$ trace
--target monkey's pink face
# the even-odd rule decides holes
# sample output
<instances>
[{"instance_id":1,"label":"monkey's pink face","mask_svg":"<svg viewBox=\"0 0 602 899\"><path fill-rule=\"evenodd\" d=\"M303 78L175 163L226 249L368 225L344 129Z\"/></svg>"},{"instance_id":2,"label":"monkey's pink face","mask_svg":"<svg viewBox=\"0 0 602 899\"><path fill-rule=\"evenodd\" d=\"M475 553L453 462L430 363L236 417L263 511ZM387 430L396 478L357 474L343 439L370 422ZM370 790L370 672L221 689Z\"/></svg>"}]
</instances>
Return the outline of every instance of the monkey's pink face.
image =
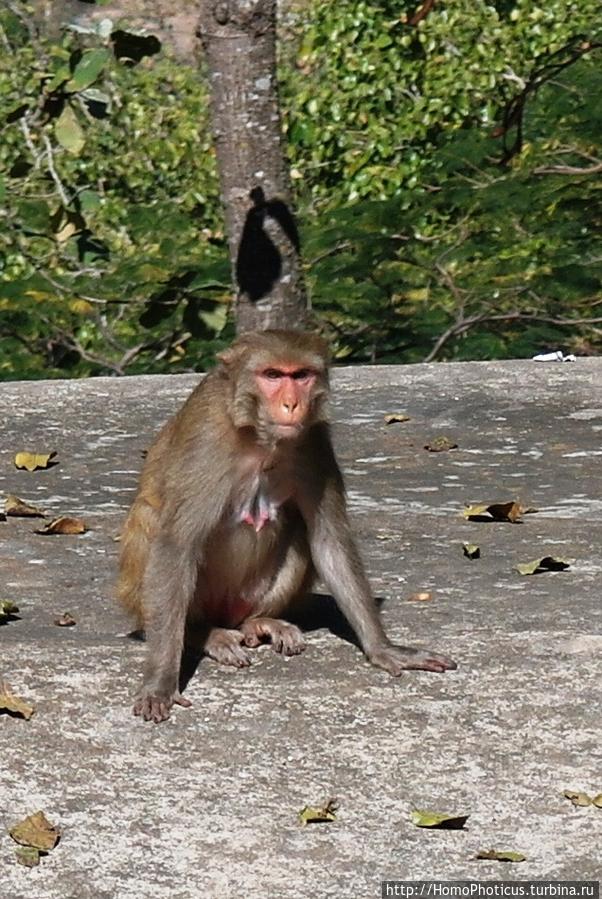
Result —
<instances>
[{"instance_id":1,"label":"monkey's pink face","mask_svg":"<svg viewBox=\"0 0 602 899\"><path fill-rule=\"evenodd\" d=\"M293 438L299 434L308 423L313 403L313 393L317 378L317 372L309 368L283 365L271 366L257 371L255 375L260 395L263 399L266 410L271 421L274 425L277 436L284 438Z\"/></svg>"}]
</instances>

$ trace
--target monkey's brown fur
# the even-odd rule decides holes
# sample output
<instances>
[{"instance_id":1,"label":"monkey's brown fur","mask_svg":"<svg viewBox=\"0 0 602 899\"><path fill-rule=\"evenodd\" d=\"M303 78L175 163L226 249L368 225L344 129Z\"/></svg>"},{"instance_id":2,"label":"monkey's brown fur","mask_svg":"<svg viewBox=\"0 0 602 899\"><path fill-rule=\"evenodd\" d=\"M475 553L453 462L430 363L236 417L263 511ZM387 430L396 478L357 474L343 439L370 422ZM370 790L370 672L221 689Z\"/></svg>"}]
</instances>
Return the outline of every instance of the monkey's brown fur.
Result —
<instances>
[{"instance_id":1,"label":"monkey's brown fur","mask_svg":"<svg viewBox=\"0 0 602 899\"><path fill-rule=\"evenodd\" d=\"M148 649L144 683L133 710L148 720L163 721L173 703L190 704L179 694L178 679L185 629L202 633L205 653L226 664L243 666L249 663L248 649L268 637L276 649L291 655L304 649L303 635L295 626L280 619L292 602L309 588L316 569L354 628L363 651L373 663L397 675L406 667L442 671L456 665L444 656L393 646L384 634L348 523L342 478L331 444L325 406L328 390L328 354L326 344L316 335L282 331L267 331L244 335L219 357L220 363L197 387L174 418L165 425L149 451L141 477L139 490L127 519L122 538L119 599L147 635Z\"/></svg>"}]
</instances>

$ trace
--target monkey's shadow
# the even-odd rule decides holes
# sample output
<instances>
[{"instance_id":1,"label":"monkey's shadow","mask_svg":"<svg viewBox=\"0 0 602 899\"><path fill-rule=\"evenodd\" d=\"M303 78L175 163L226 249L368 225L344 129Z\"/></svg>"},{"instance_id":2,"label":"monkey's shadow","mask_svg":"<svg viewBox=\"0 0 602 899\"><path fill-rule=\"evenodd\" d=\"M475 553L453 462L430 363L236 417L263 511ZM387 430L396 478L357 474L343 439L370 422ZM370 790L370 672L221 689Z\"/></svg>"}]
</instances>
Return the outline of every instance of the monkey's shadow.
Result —
<instances>
[{"instance_id":1,"label":"monkey's shadow","mask_svg":"<svg viewBox=\"0 0 602 899\"><path fill-rule=\"evenodd\" d=\"M285 620L296 625L305 633L325 628L329 630L333 635L359 648L359 642L355 633L338 607L333 596L327 594L309 593L287 611ZM183 691L196 672L197 668L204 657L204 653L187 647L182 655L179 690ZM381 598L377 598L376 603L379 608L385 601Z\"/></svg>"}]
</instances>

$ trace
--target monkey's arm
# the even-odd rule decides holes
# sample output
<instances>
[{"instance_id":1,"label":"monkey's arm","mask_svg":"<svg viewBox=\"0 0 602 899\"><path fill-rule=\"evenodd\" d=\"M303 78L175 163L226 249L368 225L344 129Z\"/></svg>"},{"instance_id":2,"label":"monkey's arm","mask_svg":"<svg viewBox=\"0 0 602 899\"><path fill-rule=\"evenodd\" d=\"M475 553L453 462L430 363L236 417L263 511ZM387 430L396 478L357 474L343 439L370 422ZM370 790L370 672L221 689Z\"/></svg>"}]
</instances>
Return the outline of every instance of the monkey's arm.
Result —
<instances>
[{"instance_id":1,"label":"monkey's arm","mask_svg":"<svg viewBox=\"0 0 602 899\"><path fill-rule=\"evenodd\" d=\"M213 486L213 491L202 490L190 500L183 502L176 508L165 508L160 520L157 534L151 544L142 586L147 646L146 660L142 687L137 696L134 707L134 713L157 723L169 716L169 710L174 703L189 706L190 702L181 696L179 690L179 678L187 615L195 590L198 570L203 561L203 549L208 537L219 521L221 513L226 504L226 489L218 480Z\"/></svg>"},{"instance_id":2,"label":"monkey's arm","mask_svg":"<svg viewBox=\"0 0 602 899\"><path fill-rule=\"evenodd\" d=\"M454 661L440 654L392 644L385 634L352 533L346 510L342 479L333 453L327 469L326 480L313 508L308 503L301 507L308 529L312 559L318 573L337 602L355 632L361 647L369 661L397 676L405 669L422 669L439 672L457 667Z\"/></svg>"}]
</instances>

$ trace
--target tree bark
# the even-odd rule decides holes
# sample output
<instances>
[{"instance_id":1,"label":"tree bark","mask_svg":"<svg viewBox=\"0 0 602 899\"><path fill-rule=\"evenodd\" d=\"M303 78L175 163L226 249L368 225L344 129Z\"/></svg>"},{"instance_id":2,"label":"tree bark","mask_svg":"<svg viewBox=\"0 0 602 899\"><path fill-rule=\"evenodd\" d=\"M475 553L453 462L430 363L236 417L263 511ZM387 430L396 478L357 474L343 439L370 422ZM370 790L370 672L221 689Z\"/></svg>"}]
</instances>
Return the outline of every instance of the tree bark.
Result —
<instances>
[{"instance_id":1,"label":"tree bark","mask_svg":"<svg viewBox=\"0 0 602 899\"><path fill-rule=\"evenodd\" d=\"M291 194L287 163L284 156L276 78L276 0L201 0L199 31L205 54L211 90L212 120L231 264L236 291L235 310L237 331L271 328L301 328L308 324L307 300L300 265L298 236L291 208Z\"/></svg>"}]
</instances>

